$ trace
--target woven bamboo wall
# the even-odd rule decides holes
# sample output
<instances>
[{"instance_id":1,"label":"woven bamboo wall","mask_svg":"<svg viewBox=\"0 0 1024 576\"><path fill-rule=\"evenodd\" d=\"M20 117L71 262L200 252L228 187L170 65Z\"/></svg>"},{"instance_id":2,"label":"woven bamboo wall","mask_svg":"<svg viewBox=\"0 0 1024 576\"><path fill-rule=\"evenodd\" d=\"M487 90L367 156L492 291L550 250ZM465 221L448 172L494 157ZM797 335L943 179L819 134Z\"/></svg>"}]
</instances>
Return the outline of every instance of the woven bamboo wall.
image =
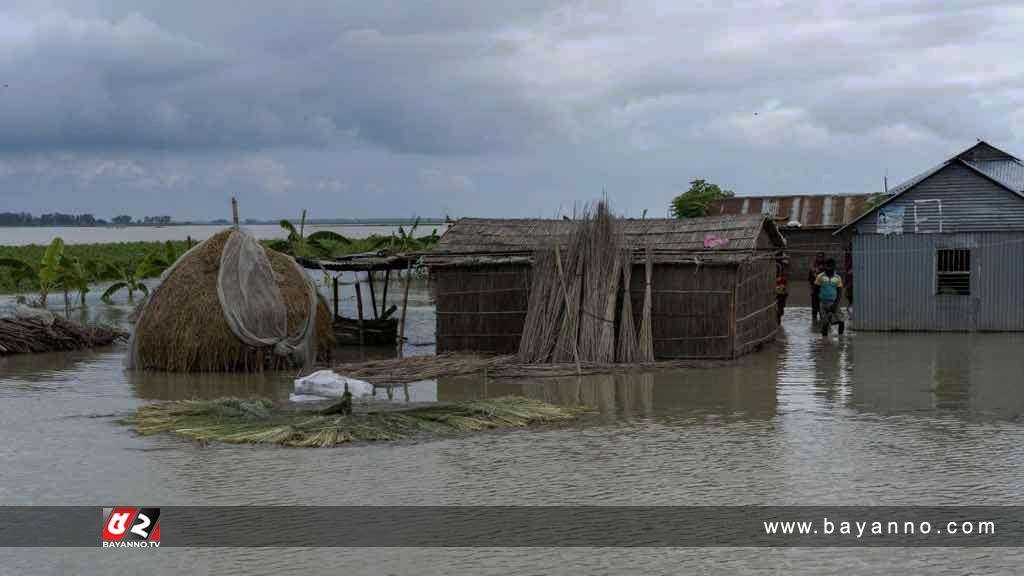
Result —
<instances>
[{"instance_id":1,"label":"woven bamboo wall","mask_svg":"<svg viewBox=\"0 0 1024 576\"><path fill-rule=\"evenodd\" d=\"M652 284L652 321L655 357L659 359L684 358L730 358L733 352L732 311L732 300L736 283L736 265L715 266L687 264L657 264L654 268ZM633 266L631 293L635 324L640 325L645 283L643 264Z\"/></svg>"},{"instance_id":2,"label":"woven bamboo wall","mask_svg":"<svg viewBox=\"0 0 1024 576\"><path fill-rule=\"evenodd\" d=\"M705 265L660 263L655 265L652 284L652 318L655 356L659 359L686 358L729 358L749 353L776 334L774 282L775 278L774 260L761 258L745 264ZM525 263L434 268L431 273L436 302L438 351L482 351L500 353L517 352L528 305L530 269ZM630 293L635 325L640 326L644 294L644 265L636 264L633 269Z\"/></svg>"},{"instance_id":3,"label":"woven bamboo wall","mask_svg":"<svg viewBox=\"0 0 1024 576\"><path fill-rule=\"evenodd\" d=\"M503 264L460 267L438 267L430 270L436 304L436 339L438 352L459 351L482 351L500 353L516 353L527 310L530 281L530 267L524 264Z\"/></svg>"},{"instance_id":4,"label":"woven bamboo wall","mask_svg":"<svg viewBox=\"0 0 1024 576\"><path fill-rule=\"evenodd\" d=\"M740 265L738 269L738 283L736 289L736 311L735 356L740 356L754 350L767 341L773 338L778 329L776 314L775 278L776 266L773 259L762 257Z\"/></svg>"}]
</instances>

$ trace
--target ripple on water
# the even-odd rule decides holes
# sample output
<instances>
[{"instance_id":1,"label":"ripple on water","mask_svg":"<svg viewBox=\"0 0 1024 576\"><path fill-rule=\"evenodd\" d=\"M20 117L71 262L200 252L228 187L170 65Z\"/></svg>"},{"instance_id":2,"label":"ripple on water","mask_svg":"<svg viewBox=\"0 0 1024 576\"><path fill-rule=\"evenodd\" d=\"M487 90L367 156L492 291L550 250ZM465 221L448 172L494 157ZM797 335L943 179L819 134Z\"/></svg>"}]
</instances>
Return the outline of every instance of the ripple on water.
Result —
<instances>
[{"instance_id":1,"label":"ripple on water","mask_svg":"<svg viewBox=\"0 0 1024 576\"><path fill-rule=\"evenodd\" d=\"M291 377L271 374L254 377L127 375L120 369L123 347L94 352L0 359L0 429L6 440L0 447L0 498L5 503L154 502L160 504L705 504L999 504L1024 502L1023 388L1018 385L1024 362L1020 336L995 334L883 334L854 332L825 341L810 329L807 310L788 310L782 339L773 346L723 367L656 373L512 382L453 377L414 385L414 394L445 400L518 393L556 403L583 404L595 412L582 424L426 441L320 450L196 444L166 436L140 438L106 418L82 417L123 413L145 400L231 394L287 398ZM770 566L788 573L878 573L898 569L919 573L1004 572L1019 565L1019 555L974 550L817 552L804 550L714 551L601 551L583 554L572 550L490 551L486 550L304 551L190 553L183 566L239 574L257 558L260 567L309 572L396 572L535 573L559 565L582 567L584 572L613 573L629 570L753 573ZM409 313L416 315L414 341L429 341L432 310L421 305ZM38 572L70 560L60 552L22 565Z\"/></svg>"}]
</instances>

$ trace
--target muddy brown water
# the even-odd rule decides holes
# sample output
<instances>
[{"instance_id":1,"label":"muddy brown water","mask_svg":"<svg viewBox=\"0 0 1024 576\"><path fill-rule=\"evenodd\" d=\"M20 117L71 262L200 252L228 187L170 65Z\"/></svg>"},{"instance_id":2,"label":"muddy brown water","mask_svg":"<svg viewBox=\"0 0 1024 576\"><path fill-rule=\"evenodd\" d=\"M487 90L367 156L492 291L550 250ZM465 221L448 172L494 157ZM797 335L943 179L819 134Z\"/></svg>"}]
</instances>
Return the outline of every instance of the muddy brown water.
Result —
<instances>
[{"instance_id":1,"label":"muddy brown water","mask_svg":"<svg viewBox=\"0 0 1024 576\"><path fill-rule=\"evenodd\" d=\"M122 371L123 347L88 352L0 358L0 504L148 505L311 504L511 504L776 505L799 504L1024 504L1024 353L1024 336L1011 334L855 334L825 341L810 331L807 309L788 310L784 335L776 345L724 367L650 374L506 382L457 377L412 385L414 400L451 400L518 393L556 403L588 405L597 413L584 424L560 428L479 434L412 443L352 446L327 450L195 444L169 436L139 437L112 421L149 399L258 395L287 400L288 376L210 376L128 375ZM0 550L0 573L72 573L535 574L539 573L868 574L901 572L912 574L1018 574L1024 558L1014 550L964 549L382 549L166 550L115 554L99 549ZM430 353L433 312L424 289L412 295L410 353ZM125 307L96 307L89 314L123 319Z\"/></svg>"}]
</instances>

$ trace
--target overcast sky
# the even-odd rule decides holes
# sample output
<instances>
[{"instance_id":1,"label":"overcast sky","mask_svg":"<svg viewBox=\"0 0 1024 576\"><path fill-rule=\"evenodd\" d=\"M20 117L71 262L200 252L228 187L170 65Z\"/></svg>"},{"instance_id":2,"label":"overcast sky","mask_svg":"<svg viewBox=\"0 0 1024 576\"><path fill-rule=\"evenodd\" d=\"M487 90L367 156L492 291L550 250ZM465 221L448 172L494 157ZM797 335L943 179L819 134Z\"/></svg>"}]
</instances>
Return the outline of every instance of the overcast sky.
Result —
<instances>
[{"instance_id":1,"label":"overcast sky","mask_svg":"<svg viewBox=\"0 0 1024 576\"><path fill-rule=\"evenodd\" d=\"M297 216L303 207L322 219L424 215L551 216L607 192L618 212L664 214L668 201L694 178L707 178L740 194L849 193L879 190L887 170L891 184L935 164L980 139L1024 156L1024 9L1011 2L766 2L470 0L419 2L411 0L338 1L4 0L0 16L0 211L168 214L181 219L229 217L229 196L238 195L243 217Z\"/></svg>"}]
</instances>

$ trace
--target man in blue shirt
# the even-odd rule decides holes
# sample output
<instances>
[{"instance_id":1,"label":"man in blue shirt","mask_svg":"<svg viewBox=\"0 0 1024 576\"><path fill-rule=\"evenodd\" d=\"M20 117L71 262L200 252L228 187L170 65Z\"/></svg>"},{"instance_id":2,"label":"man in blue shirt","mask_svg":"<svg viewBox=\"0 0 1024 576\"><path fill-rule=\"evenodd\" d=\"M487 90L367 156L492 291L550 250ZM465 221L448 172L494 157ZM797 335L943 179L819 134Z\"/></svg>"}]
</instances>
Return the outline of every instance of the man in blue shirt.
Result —
<instances>
[{"instance_id":1,"label":"man in blue shirt","mask_svg":"<svg viewBox=\"0 0 1024 576\"><path fill-rule=\"evenodd\" d=\"M822 326L822 333L827 334L830 323L835 322L839 325L838 329L840 334L844 332L845 324L839 315L839 302L844 287L842 277L835 272L836 264L834 258L829 258L825 264L825 270L816 276L814 284L818 290L821 310Z\"/></svg>"}]
</instances>

